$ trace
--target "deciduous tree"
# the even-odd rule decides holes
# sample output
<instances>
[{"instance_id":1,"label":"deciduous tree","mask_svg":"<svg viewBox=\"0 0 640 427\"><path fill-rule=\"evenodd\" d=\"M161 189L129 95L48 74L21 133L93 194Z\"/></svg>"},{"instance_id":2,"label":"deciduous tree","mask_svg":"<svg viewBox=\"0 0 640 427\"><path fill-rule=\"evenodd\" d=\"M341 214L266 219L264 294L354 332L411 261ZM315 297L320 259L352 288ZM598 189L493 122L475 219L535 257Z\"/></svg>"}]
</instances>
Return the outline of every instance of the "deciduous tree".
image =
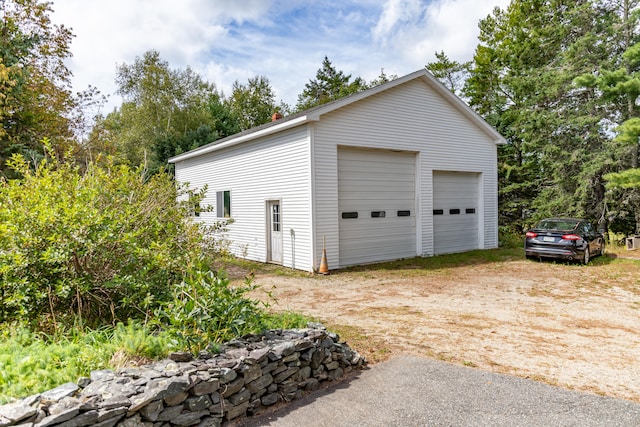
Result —
<instances>
[{"instance_id":1,"label":"deciduous tree","mask_svg":"<svg viewBox=\"0 0 640 427\"><path fill-rule=\"evenodd\" d=\"M49 137L58 155L73 146L73 135L69 118L74 107L74 102L70 90L70 81L71 73L64 62L71 57L70 46L72 34L69 28L52 24L49 16L52 11L50 2L42 2L38 0L1 0L0 5L2 19L0 23L0 62L2 66L0 74L0 119L2 123L2 135L0 135L0 172L10 173L5 167L5 160L13 153L20 153L32 158L41 158L43 154L41 146L38 141L45 137Z\"/></svg>"},{"instance_id":2,"label":"deciduous tree","mask_svg":"<svg viewBox=\"0 0 640 427\"><path fill-rule=\"evenodd\" d=\"M125 100L120 107L97 123L90 141L94 146L114 150L120 160L135 165L145 163L152 172L166 165L167 154L171 152L166 145L168 141L177 141L202 126L214 129L216 120L211 113L210 99L216 94L215 86L205 81L191 69L170 69L168 62L161 59L159 52L152 50L136 58L133 64L118 65L116 81L119 93ZM158 151L154 150L163 147Z\"/></svg>"},{"instance_id":3,"label":"deciduous tree","mask_svg":"<svg viewBox=\"0 0 640 427\"><path fill-rule=\"evenodd\" d=\"M271 121L271 115L277 111L286 110L286 106L278 106L276 102L276 97L268 78L264 76L256 76L252 78L249 78L247 84L243 84L238 81L234 82L231 95L226 101L227 105L232 117L234 117L241 130L245 130Z\"/></svg>"}]
</instances>

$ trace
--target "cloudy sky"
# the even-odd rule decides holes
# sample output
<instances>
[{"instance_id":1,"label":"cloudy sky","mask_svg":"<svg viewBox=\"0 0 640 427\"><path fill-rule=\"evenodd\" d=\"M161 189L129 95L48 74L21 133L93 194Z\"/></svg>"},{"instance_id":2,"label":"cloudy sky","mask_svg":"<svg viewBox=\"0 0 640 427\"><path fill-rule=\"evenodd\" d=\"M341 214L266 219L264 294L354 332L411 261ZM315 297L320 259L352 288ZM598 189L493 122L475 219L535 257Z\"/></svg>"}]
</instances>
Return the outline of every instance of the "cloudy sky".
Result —
<instances>
[{"instance_id":1,"label":"cloudy sky","mask_svg":"<svg viewBox=\"0 0 640 427\"><path fill-rule=\"evenodd\" d=\"M113 94L116 64L132 64L136 57L151 49L159 51L161 58L169 62L171 68L190 67L228 94L234 81L244 82L256 75L264 75L269 79L278 99L294 105L305 84L314 77L326 54L337 69L369 81L377 77L382 69L388 74L404 75L419 69L435 59L434 52L442 50L452 59L466 61L471 59L477 42L479 20L487 16L497 6L505 9L509 0L173 0L53 0L52 22L70 27L75 36L72 45L73 59L68 63L74 75L74 89L81 90L90 85L96 86L105 94ZM110 108L120 104L120 99L111 95Z\"/></svg>"}]
</instances>

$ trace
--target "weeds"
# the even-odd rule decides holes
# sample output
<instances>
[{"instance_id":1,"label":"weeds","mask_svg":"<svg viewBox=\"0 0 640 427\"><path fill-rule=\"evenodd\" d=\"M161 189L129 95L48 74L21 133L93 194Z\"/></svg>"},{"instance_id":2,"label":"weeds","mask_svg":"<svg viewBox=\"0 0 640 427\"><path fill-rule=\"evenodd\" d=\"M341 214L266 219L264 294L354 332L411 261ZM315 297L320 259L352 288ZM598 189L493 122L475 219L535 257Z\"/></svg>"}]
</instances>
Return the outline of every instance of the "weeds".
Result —
<instances>
[{"instance_id":1,"label":"weeds","mask_svg":"<svg viewBox=\"0 0 640 427\"><path fill-rule=\"evenodd\" d=\"M247 298L245 295L257 288L248 278L243 285L232 287L225 274L211 271L198 266L187 272L184 279L172 289L173 297L169 302L162 305L155 313L154 325L163 328L175 338L178 346L188 349L195 353L207 348L211 344L228 340L236 336L259 331L263 328L265 313L262 309L269 304Z\"/></svg>"},{"instance_id":2,"label":"weeds","mask_svg":"<svg viewBox=\"0 0 640 427\"><path fill-rule=\"evenodd\" d=\"M291 329L304 328L310 322L319 320L291 311L286 311L282 312L273 312L265 316L264 323L265 329Z\"/></svg>"},{"instance_id":3,"label":"weeds","mask_svg":"<svg viewBox=\"0 0 640 427\"><path fill-rule=\"evenodd\" d=\"M225 274L208 270L203 260L190 269L181 282L172 287L172 299L159 307L145 325L141 320L94 329L90 329L78 322L70 326L56 324L51 333L35 332L24 324L3 324L0 333L0 405L14 397L24 396L44 391L65 382L75 382L80 376L87 376L95 369L116 368L162 358L171 350L187 350L196 353L205 348L216 353L220 343L248 333L258 333L266 329L295 328L303 327L312 319L293 312L270 313L266 310L273 299L269 293L266 303L247 298L247 294L257 288L249 277L242 285L232 286Z\"/></svg>"},{"instance_id":4,"label":"weeds","mask_svg":"<svg viewBox=\"0 0 640 427\"><path fill-rule=\"evenodd\" d=\"M153 334L145 327L137 323L131 323L127 325L118 324L115 328L103 328L99 330L87 331L76 330L72 332L59 330L53 335L33 332L23 325L15 324L5 324L0 334L0 404L7 402L13 397L25 396L47 390L69 381L76 382L80 376L88 376L92 370L112 367L109 362L117 351L132 355L143 355L150 358L157 358L167 353L168 334Z\"/></svg>"}]
</instances>

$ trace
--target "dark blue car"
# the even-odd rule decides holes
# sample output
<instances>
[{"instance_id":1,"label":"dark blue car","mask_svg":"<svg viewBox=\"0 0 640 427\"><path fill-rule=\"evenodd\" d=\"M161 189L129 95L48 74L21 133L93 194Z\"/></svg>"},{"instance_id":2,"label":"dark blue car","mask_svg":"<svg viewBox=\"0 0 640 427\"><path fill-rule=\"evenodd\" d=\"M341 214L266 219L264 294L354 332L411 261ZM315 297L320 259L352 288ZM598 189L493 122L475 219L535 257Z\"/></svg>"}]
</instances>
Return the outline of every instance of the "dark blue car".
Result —
<instances>
[{"instance_id":1,"label":"dark blue car","mask_svg":"<svg viewBox=\"0 0 640 427\"><path fill-rule=\"evenodd\" d=\"M572 261L577 260L586 265L592 256L603 255L605 250L605 240L601 231L597 231L589 221L583 219L569 218L549 218L541 220L535 227L526 232L524 247L526 259L554 258Z\"/></svg>"}]
</instances>

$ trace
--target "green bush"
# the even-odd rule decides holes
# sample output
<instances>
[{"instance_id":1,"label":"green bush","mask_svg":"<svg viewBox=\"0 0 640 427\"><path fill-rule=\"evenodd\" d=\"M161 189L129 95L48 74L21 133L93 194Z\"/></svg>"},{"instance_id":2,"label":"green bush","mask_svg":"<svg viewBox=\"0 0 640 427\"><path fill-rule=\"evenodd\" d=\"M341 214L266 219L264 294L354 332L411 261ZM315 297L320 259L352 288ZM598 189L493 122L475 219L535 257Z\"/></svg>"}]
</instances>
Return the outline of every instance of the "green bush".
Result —
<instances>
[{"instance_id":1,"label":"green bush","mask_svg":"<svg viewBox=\"0 0 640 427\"><path fill-rule=\"evenodd\" d=\"M270 328L304 326L306 318L292 313L271 315L264 310L269 304L248 298L247 294L258 289L249 279L241 286L231 286L225 275L211 270L212 257L224 249L218 237L224 226L206 227L190 218L198 210L206 189L195 192L176 186L170 176L163 173L147 177L143 170L107 162L80 167L67 159L46 158L33 167L22 157L14 156L7 164L21 179L0 180L0 402L45 390L87 374L92 370L142 360L158 358L175 349L197 351L247 333L255 333Z\"/></svg>"},{"instance_id":2,"label":"green bush","mask_svg":"<svg viewBox=\"0 0 640 427\"><path fill-rule=\"evenodd\" d=\"M514 248L523 247L524 243L524 233L517 231L510 227L504 226L499 226L499 246L506 248Z\"/></svg>"},{"instance_id":3,"label":"green bush","mask_svg":"<svg viewBox=\"0 0 640 427\"><path fill-rule=\"evenodd\" d=\"M184 188L177 188L171 177L163 173L147 178L142 169L108 163L104 167L90 162L83 170L71 161L48 157L34 168L22 157L14 156L7 164L23 177L18 180L0 180L0 323L19 319L46 326L66 321L68 325L77 321L87 325L113 324L132 318L146 318L159 303L171 297L170 284L179 282L191 261L204 252L209 254L213 245L202 225L190 220L189 212L202 198L204 192L189 195Z\"/></svg>"},{"instance_id":4,"label":"green bush","mask_svg":"<svg viewBox=\"0 0 640 427\"><path fill-rule=\"evenodd\" d=\"M177 347L187 349L194 353L244 334L261 332L265 327L268 316L264 310L269 304L248 298L246 294L257 289L250 278L246 279L244 284L239 286L231 286L229 280L223 272L212 271L203 263L189 270L180 283L172 287L172 298L158 309L155 314L154 323L175 338Z\"/></svg>"},{"instance_id":5,"label":"green bush","mask_svg":"<svg viewBox=\"0 0 640 427\"><path fill-rule=\"evenodd\" d=\"M115 369L135 363L145 363L165 357L171 350L188 350L197 351L204 348L215 348L215 343L208 340L218 337L233 338L232 329L239 333L260 331L262 324L268 328L303 328L311 319L292 312L264 314L255 304L241 298L239 304L244 310L226 300L228 314L238 313L242 316L253 313L231 327L223 326L220 331L209 329L208 323L201 323L205 329L194 327L205 318L204 311L192 314L190 323L186 321L184 330L181 324L166 325L160 330L135 321L124 324L120 323L115 326L106 326L96 330L71 327L62 327L50 335L34 331L22 324L4 324L0 329L0 405L12 400L48 390L66 382L76 382L80 376L88 376L93 369ZM216 290L213 294L243 294L250 286L226 290L226 279L214 280ZM211 282L211 275L201 283ZM209 286L205 286L204 293L208 293ZM196 286L197 291L204 291ZM191 300L185 297L182 301Z\"/></svg>"}]
</instances>

